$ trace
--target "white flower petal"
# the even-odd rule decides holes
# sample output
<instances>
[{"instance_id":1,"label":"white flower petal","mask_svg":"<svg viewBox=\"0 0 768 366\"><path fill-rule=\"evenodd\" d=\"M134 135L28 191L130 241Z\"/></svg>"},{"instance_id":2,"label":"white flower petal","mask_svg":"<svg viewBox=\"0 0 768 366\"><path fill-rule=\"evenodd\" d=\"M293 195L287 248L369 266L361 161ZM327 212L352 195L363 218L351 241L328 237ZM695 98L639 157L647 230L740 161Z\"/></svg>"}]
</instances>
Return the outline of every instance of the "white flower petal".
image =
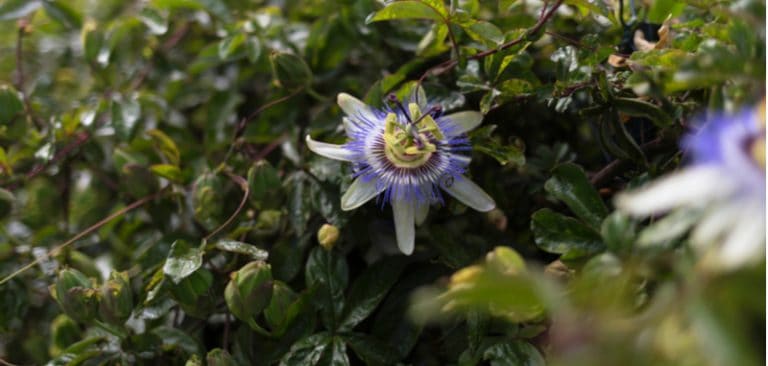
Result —
<instances>
[{"instance_id":1,"label":"white flower petal","mask_svg":"<svg viewBox=\"0 0 768 366\"><path fill-rule=\"evenodd\" d=\"M450 133L453 135L457 135L471 131L481 124L483 116L480 112L474 111L462 111L441 117L450 121Z\"/></svg>"},{"instance_id":2,"label":"white flower petal","mask_svg":"<svg viewBox=\"0 0 768 366\"><path fill-rule=\"evenodd\" d=\"M419 226L425 221L429 211L430 205L427 203L417 203L415 209L416 209L415 214L415 223L418 227Z\"/></svg>"},{"instance_id":3,"label":"white flower petal","mask_svg":"<svg viewBox=\"0 0 768 366\"><path fill-rule=\"evenodd\" d=\"M377 181L373 179L367 181L360 178L357 178L350 186L341 199L341 209L346 211L355 209L359 207L376 196L383 191L384 191L385 187L377 187Z\"/></svg>"},{"instance_id":4,"label":"white flower petal","mask_svg":"<svg viewBox=\"0 0 768 366\"><path fill-rule=\"evenodd\" d=\"M354 157L355 153L352 151L344 148L340 145L330 144L316 141L311 139L311 137L307 134L306 139L307 147L315 153L324 157L336 160L347 161L349 162L354 161Z\"/></svg>"},{"instance_id":5,"label":"white flower petal","mask_svg":"<svg viewBox=\"0 0 768 366\"><path fill-rule=\"evenodd\" d=\"M615 201L617 208L634 216L642 217L665 212L673 208L683 206L690 206L694 207L701 206L715 198L728 195L734 190L734 184L718 168L710 166L699 166L701 167L688 168L661 178L635 191L617 195Z\"/></svg>"},{"instance_id":6,"label":"white flower petal","mask_svg":"<svg viewBox=\"0 0 768 366\"><path fill-rule=\"evenodd\" d=\"M342 123L347 136L349 136L356 132L360 131L360 126L355 122L351 119L347 117L343 117L342 119Z\"/></svg>"},{"instance_id":7,"label":"white flower petal","mask_svg":"<svg viewBox=\"0 0 768 366\"><path fill-rule=\"evenodd\" d=\"M751 262L755 262L764 258L765 244L765 211L759 202L752 202L751 204L743 205L738 220L725 237L719 252L719 261L722 267L729 269L734 268Z\"/></svg>"},{"instance_id":8,"label":"white flower petal","mask_svg":"<svg viewBox=\"0 0 768 366\"><path fill-rule=\"evenodd\" d=\"M391 201L393 212L396 234L397 244L402 253L409 255L413 252L415 244L415 221L414 217L415 213L415 204L406 200L397 200L395 199Z\"/></svg>"},{"instance_id":9,"label":"white flower petal","mask_svg":"<svg viewBox=\"0 0 768 366\"><path fill-rule=\"evenodd\" d=\"M346 93L340 93L337 97L337 103L346 115L353 119L363 119L369 121L375 121L377 118L370 107L360 100Z\"/></svg>"},{"instance_id":10,"label":"white flower petal","mask_svg":"<svg viewBox=\"0 0 768 366\"><path fill-rule=\"evenodd\" d=\"M480 212L487 212L495 208L495 202L489 195L473 182L469 179L463 176L458 176L451 182L445 182L441 184L441 188L466 205Z\"/></svg>"}]
</instances>

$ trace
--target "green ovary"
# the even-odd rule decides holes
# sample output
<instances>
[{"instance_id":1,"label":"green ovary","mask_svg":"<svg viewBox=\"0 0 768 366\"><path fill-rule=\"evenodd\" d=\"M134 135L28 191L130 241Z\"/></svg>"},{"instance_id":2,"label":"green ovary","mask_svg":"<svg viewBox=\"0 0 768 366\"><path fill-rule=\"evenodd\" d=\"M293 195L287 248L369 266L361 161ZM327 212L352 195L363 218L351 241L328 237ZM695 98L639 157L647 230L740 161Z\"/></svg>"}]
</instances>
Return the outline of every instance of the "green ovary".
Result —
<instances>
[{"instance_id":1,"label":"green ovary","mask_svg":"<svg viewBox=\"0 0 768 366\"><path fill-rule=\"evenodd\" d=\"M437 139L442 139L443 135L433 118L429 115L422 115L418 105L413 103L409 104L410 116L413 122L406 125L398 124L397 117L394 113L389 113L385 120L385 129L384 136L386 156L391 163L400 168L416 168L425 164L436 150L435 144L431 142L430 135Z\"/></svg>"}]
</instances>

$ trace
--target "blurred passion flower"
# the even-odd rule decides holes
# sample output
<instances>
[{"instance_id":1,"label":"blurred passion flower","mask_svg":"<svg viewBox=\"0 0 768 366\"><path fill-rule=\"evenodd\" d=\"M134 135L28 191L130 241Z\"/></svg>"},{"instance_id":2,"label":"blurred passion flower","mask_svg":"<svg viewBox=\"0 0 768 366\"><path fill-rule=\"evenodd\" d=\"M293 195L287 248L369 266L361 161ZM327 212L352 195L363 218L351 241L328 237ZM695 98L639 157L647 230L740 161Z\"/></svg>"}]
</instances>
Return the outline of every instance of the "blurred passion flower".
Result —
<instances>
[{"instance_id":1,"label":"blurred passion flower","mask_svg":"<svg viewBox=\"0 0 768 366\"><path fill-rule=\"evenodd\" d=\"M637 217L644 217L674 210L686 210L690 215L701 214L690 236L690 240L695 249L704 255L704 265L721 269L729 269L764 259L766 210L765 181L765 101L759 107L744 110L734 115L719 115L707 121L697 133L687 136L683 141L683 148L692 155L692 164L678 172L671 174L635 191L618 195L616 201L618 208Z\"/></svg>"},{"instance_id":2,"label":"blurred passion flower","mask_svg":"<svg viewBox=\"0 0 768 366\"><path fill-rule=\"evenodd\" d=\"M495 206L493 199L464 175L470 160L468 152L472 149L466 133L480 125L483 115L475 111L466 111L443 115L440 106L427 104L424 94L417 93L406 106L391 95L389 99L393 106L382 110L376 109L345 93L340 93L337 99L339 105L346 115L343 119L343 125L349 141L341 146L314 141L308 135L306 139L309 150L328 158L353 163L355 179L341 199L341 209L351 210L382 194L382 203L388 202L392 205L398 246L405 255L413 253L415 238L415 225L421 224L427 216L429 205L442 201L441 189L475 210L485 212L492 210Z\"/></svg>"}]
</instances>

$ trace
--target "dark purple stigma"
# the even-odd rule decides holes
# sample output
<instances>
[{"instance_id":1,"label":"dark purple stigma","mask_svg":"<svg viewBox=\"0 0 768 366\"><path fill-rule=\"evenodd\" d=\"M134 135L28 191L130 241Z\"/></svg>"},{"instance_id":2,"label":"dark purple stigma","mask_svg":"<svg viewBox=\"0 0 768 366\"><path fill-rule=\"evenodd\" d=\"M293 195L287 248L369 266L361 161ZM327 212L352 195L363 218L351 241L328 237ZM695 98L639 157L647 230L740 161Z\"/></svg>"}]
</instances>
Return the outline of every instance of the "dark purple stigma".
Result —
<instances>
[{"instance_id":1,"label":"dark purple stigma","mask_svg":"<svg viewBox=\"0 0 768 366\"><path fill-rule=\"evenodd\" d=\"M409 123L414 123L411 118L408 111L405 108L401 102L394 93L390 93L387 98L389 102L393 103L401 112L405 116Z\"/></svg>"}]
</instances>

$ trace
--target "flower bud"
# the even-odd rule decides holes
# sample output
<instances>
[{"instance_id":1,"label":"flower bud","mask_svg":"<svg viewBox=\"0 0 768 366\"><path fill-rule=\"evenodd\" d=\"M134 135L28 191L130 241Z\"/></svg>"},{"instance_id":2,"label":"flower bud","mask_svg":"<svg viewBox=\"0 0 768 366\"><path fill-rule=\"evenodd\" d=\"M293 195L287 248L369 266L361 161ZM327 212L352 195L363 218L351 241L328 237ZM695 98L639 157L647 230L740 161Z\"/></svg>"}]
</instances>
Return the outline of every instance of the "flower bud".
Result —
<instances>
[{"instance_id":1,"label":"flower bud","mask_svg":"<svg viewBox=\"0 0 768 366\"><path fill-rule=\"evenodd\" d=\"M237 364L229 353L225 350L217 348L210 351L206 356L207 366L236 366Z\"/></svg>"},{"instance_id":2,"label":"flower bud","mask_svg":"<svg viewBox=\"0 0 768 366\"><path fill-rule=\"evenodd\" d=\"M484 267L477 265L466 267L459 270L452 275L450 279L449 286L450 289L455 289L461 287L469 286L473 286L477 280L482 274L484 271Z\"/></svg>"},{"instance_id":3,"label":"flower bud","mask_svg":"<svg viewBox=\"0 0 768 366\"><path fill-rule=\"evenodd\" d=\"M507 275L520 273L520 272L525 270L525 263L522 257L514 250L508 247L497 247L486 255L486 262L489 268L498 273Z\"/></svg>"},{"instance_id":4,"label":"flower bud","mask_svg":"<svg viewBox=\"0 0 768 366\"><path fill-rule=\"evenodd\" d=\"M284 88L292 90L302 87L308 86L312 80L312 74L310 68L302 58L296 55L287 53L276 52L270 55L270 63L272 67L273 78L278 85Z\"/></svg>"},{"instance_id":5,"label":"flower bud","mask_svg":"<svg viewBox=\"0 0 768 366\"><path fill-rule=\"evenodd\" d=\"M276 233L280 229L282 221L282 212L278 210L264 210L259 213L256 224L254 230L255 234L260 235L272 235Z\"/></svg>"},{"instance_id":6,"label":"flower bud","mask_svg":"<svg viewBox=\"0 0 768 366\"><path fill-rule=\"evenodd\" d=\"M295 314L288 311L290 305L298 299L298 295L287 285L279 281L275 281L273 287L273 291L270 303L264 311L264 317L267 323L272 330L272 333L277 336L281 335L285 328Z\"/></svg>"},{"instance_id":7,"label":"flower bud","mask_svg":"<svg viewBox=\"0 0 768 366\"><path fill-rule=\"evenodd\" d=\"M51 294L65 313L78 322L88 322L94 319L97 312L98 300L98 293L89 279L75 269L64 269L59 272L58 277L55 283L49 287Z\"/></svg>"},{"instance_id":8,"label":"flower bud","mask_svg":"<svg viewBox=\"0 0 768 366\"><path fill-rule=\"evenodd\" d=\"M331 250L339 237L339 229L335 226L328 224L323 224L317 233L317 239L319 243L323 248L327 250Z\"/></svg>"},{"instance_id":9,"label":"flower bud","mask_svg":"<svg viewBox=\"0 0 768 366\"><path fill-rule=\"evenodd\" d=\"M115 272L113 271L106 283L102 286L101 293L101 299L99 309L101 319L109 323L120 325L124 323L131 314L133 307L133 297L128 276L126 272Z\"/></svg>"},{"instance_id":10,"label":"flower bud","mask_svg":"<svg viewBox=\"0 0 768 366\"><path fill-rule=\"evenodd\" d=\"M486 216L488 221L498 229L496 230L502 231L502 232L506 230L508 224L508 220L504 212L497 208L487 213Z\"/></svg>"},{"instance_id":11,"label":"flower bud","mask_svg":"<svg viewBox=\"0 0 768 366\"><path fill-rule=\"evenodd\" d=\"M258 316L269 304L272 296L273 288L271 269L270 265L266 263L258 261L254 261L244 266L238 271L231 274L231 279L225 290L225 299L229 309L237 318L249 324L255 324L255 320Z\"/></svg>"}]
</instances>

